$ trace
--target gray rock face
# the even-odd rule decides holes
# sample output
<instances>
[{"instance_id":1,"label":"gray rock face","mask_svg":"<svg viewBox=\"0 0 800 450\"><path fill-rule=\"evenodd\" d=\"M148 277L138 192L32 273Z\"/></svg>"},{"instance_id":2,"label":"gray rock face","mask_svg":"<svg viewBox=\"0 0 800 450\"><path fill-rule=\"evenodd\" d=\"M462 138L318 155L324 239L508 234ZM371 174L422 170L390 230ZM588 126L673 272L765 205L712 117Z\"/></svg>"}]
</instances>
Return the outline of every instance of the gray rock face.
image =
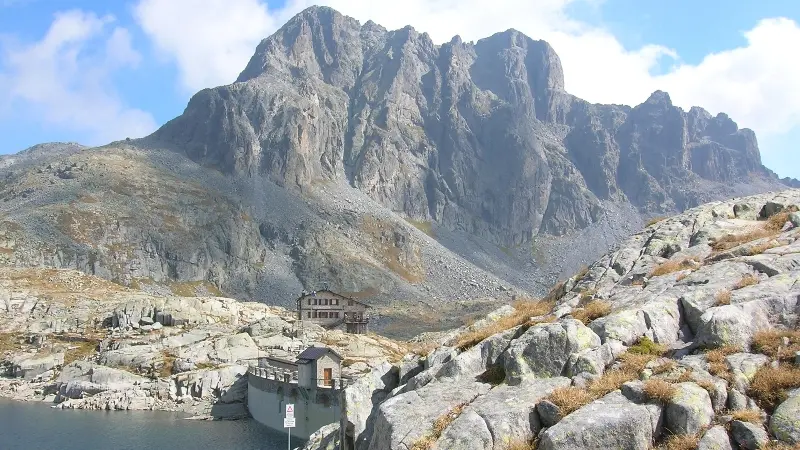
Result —
<instances>
[{"instance_id":1,"label":"gray rock face","mask_svg":"<svg viewBox=\"0 0 800 450\"><path fill-rule=\"evenodd\" d=\"M734 450L727 432L723 426L717 425L707 430L703 435L696 450Z\"/></svg>"},{"instance_id":2,"label":"gray rock face","mask_svg":"<svg viewBox=\"0 0 800 450\"><path fill-rule=\"evenodd\" d=\"M470 403L479 396L488 393L490 385L471 381L453 383L432 382L419 389L401 394L390 398L380 405L375 417L374 428L368 448L382 448L391 449L404 447L409 448L419 439L423 438L431 425L438 418L451 412L460 405Z\"/></svg>"},{"instance_id":3,"label":"gray rock face","mask_svg":"<svg viewBox=\"0 0 800 450\"><path fill-rule=\"evenodd\" d=\"M179 145L192 159L232 173L264 173L281 186L299 188L314 179L347 181L391 209L449 226L464 224L470 232L506 244L523 243L541 231L559 234L594 223L601 216L601 200L625 200L647 210L662 204L683 209L707 195L702 190L678 193L671 185L679 179L710 185L749 176L749 171L766 174L778 185L778 179L762 167L753 132L740 128L724 114L713 117L698 107L686 112L673 106L667 93L658 91L637 108L589 104L566 93L560 59L547 43L531 39L512 29L471 44L456 38L440 47L410 27L390 32L371 22L363 25L328 8L311 8L296 16L272 36L262 41L236 84L202 91L192 98L184 114L158 130L153 137Z\"/></svg>"},{"instance_id":4,"label":"gray rock face","mask_svg":"<svg viewBox=\"0 0 800 450\"><path fill-rule=\"evenodd\" d=\"M662 409L659 405L640 405L630 402L618 392L614 392L572 413L542 434L538 448L543 450L592 449L606 448L648 450L652 445L653 438L660 433Z\"/></svg>"},{"instance_id":5,"label":"gray rock face","mask_svg":"<svg viewBox=\"0 0 800 450\"><path fill-rule=\"evenodd\" d=\"M392 365L384 363L345 389L341 398L341 420L340 427L341 433L340 442L352 442L356 450L367 449L372 438L373 426L378 405L388 397L390 392L398 385L398 373Z\"/></svg>"},{"instance_id":6,"label":"gray rock face","mask_svg":"<svg viewBox=\"0 0 800 450\"><path fill-rule=\"evenodd\" d=\"M769 440L769 436L762 426L737 420L731 421L731 434L734 440L742 450L757 450L763 447Z\"/></svg>"},{"instance_id":7,"label":"gray rock face","mask_svg":"<svg viewBox=\"0 0 800 450\"><path fill-rule=\"evenodd\" d=\"M571 355L578 352L600 346L600 338L590 329L577 320L571 319L565 319L558 323L536 325L527 330L524 334L510 344L505 361L506 380L512 384L517 383L527 376L542 378L560 376L564 371Z\"/></svg>"},{"instance_id":8,"label":"gray rock face","mask_svg":"<svg viewBox=\"0 0 800 450\"><path fill-rule=\"evenodd\" d=\"M688 382L676 385L677 391L675 395L666 407L665 422L665 426L675 434L695 434L709 425L714 417L714 411L709 394L705 389L693 383Z\"/></svg>"},{"instance_id":9,"label":"gray rock face","mask_svg":"<svg viewBox=\"0 0 800 450\"><path fill-rule=\"evenodd\" d=\"M535 405L541 399L558 387L567 387L570 383L569 378L557 377L543 380L530 380L519 386L502 385L494 388L468 405L461 414L442 435L437 442L435 448L443 450L450 449L471 449L480 450L488 448L499 448L511 441L529 441L535 437L543 425L539 423Z\"/></svg>"},{"instance_id":10,"label":"gray rock face","mask_svg":"<svg viewBox=\"0 0 800 450\"><path fill-rule=\"evenodd\" d=\"M12 375L19 378L23 378L27 380L33 379L63 364L64 362L64 353L53 354L53 355L38 357L23 357L11 362Z\"/></svg>"},{"instance_id":11,"label":"gray rock face","mask_svg":"<svg viewBox=\"0 0 800 450\"><path fill-rule=\"evenodd\" d=\"M771 433L778 439L789 444L800 444L800 389L798 389L785 401L777 407L770 421L769 428Z\"/></svg>"}]
</instances>

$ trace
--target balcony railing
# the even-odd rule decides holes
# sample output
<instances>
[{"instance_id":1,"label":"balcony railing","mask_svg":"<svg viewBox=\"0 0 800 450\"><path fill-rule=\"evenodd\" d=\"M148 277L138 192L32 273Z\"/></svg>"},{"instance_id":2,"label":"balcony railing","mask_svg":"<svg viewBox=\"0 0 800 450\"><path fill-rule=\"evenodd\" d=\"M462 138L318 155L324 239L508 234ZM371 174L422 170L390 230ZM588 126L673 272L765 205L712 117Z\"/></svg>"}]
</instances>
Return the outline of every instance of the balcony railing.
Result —
<instances>
[{"instance_id":1,"label":"balcony railing","mask_svg":"<svg viewBox=\"0 0 800 450\"><path fill-rule=\"evenodd\" d=\"M300 384L297 376L297 372L293 372L279 369L258 367L251 366L248 370L249 375L271 380L294 384ZM311 379L312 384L319 388L342 389L346 388L349 384L350 379L344 378L331 378L329 379Z\"/></svg>"}]
</instances>

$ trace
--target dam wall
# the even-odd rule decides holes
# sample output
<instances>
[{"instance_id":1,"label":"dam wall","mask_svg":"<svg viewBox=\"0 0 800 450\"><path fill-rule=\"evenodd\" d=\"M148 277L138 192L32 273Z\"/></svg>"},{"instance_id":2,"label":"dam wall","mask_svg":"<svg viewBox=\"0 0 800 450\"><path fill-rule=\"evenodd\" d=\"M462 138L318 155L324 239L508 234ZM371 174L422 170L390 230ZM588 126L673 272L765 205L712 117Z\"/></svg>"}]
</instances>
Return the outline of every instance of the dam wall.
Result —
<instances>
[{"instance_id":1,"label":"dam wall","mask_svg":"<svg viewBox=\"0 0 800 450\"><path fill-rule=\"evenodd\" d=\"M267 369L252 366L248 372L248 408L251 415L256 421L272 429L286 433L287 429L283 428L283 421L285 414L286 404L295 404L295 411L296 427L291 430L291 434L305 440L322 426L340 422L340 406L339 395L342 390L329 387L312 387L308 388L299 386L296 380L286 381L280 377L273 377Z\"/></svg>"}]
</instances>

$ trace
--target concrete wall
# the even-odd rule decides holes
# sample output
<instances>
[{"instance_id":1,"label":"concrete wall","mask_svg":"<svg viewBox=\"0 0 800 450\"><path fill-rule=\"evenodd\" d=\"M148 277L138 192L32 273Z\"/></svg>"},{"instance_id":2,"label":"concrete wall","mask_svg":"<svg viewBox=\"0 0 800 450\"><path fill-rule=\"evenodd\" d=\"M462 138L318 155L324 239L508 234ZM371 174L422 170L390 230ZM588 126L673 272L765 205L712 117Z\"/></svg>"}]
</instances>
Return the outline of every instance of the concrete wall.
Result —
<instances>
[{"instance_id":1,"label":"concrete wall","mask_svg":"<svg viewBox=\"0 0 800 450\"><path fill-rule=\"evenodd\" d=\"M283 420L285 416L285 407L287 403L293 403L295 407L296 428L291 429L291 434L301 439L306 439L321 427L340 420L339 390L325 389L307 389L299 387L295 384L281 382L262 378L250 373L248 377L248 408L251 415L256 421L270 428L284 433L288 430L283 428Z\"/></svg>"},{"instance_id":2,"label":"concrete wall","mask_svg":"<svg viewBox=\"0 0 800 450\"><path fill-rule=\"evenodd\" d=\"M306 364L298 364L298 383L302 386L309 388L314 387L315 385L313 370L313 363Z\"/></svg>"}]
</instances>

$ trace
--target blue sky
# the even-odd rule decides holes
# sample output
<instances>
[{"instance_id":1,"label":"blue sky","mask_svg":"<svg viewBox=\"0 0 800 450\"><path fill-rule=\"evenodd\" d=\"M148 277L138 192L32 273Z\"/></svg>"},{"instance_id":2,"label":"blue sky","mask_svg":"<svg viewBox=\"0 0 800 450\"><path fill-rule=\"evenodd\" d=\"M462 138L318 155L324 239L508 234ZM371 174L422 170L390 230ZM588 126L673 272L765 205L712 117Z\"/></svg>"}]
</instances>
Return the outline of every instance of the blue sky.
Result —
<instances>
[{"instance_id":1,"label":"blue sky","mask_svg":"<svg viewBox=\"0 0 800 450\"><path fill-rule=\"evenodd\" d=\"M399 7L396 2L372 2L368 0L327 0L323 2L361 20L372 19L394 29L409 23L441 43L457 33L469 41L512 27L551 43L562 58L568 91L592 101L637 104L655 89L667 90L679 107L702 106L714 113L725 111L741 125L757 131L765 164L783 176L800 177L800 154L794 148L800 137L800 80L800 63L791 61L800 42L800 2L787 0L718 0L661 2L629 0L409 0ZM266 37L292 15L310 4L307 0L268 3L257 0L145 0L123 1L73 0L0 0L0 153L15 152L42 141L75 141L92 145L143 134L181 113L191 95L201 88L232 82L261 38Z\"/></svg>"}]
</instances>

